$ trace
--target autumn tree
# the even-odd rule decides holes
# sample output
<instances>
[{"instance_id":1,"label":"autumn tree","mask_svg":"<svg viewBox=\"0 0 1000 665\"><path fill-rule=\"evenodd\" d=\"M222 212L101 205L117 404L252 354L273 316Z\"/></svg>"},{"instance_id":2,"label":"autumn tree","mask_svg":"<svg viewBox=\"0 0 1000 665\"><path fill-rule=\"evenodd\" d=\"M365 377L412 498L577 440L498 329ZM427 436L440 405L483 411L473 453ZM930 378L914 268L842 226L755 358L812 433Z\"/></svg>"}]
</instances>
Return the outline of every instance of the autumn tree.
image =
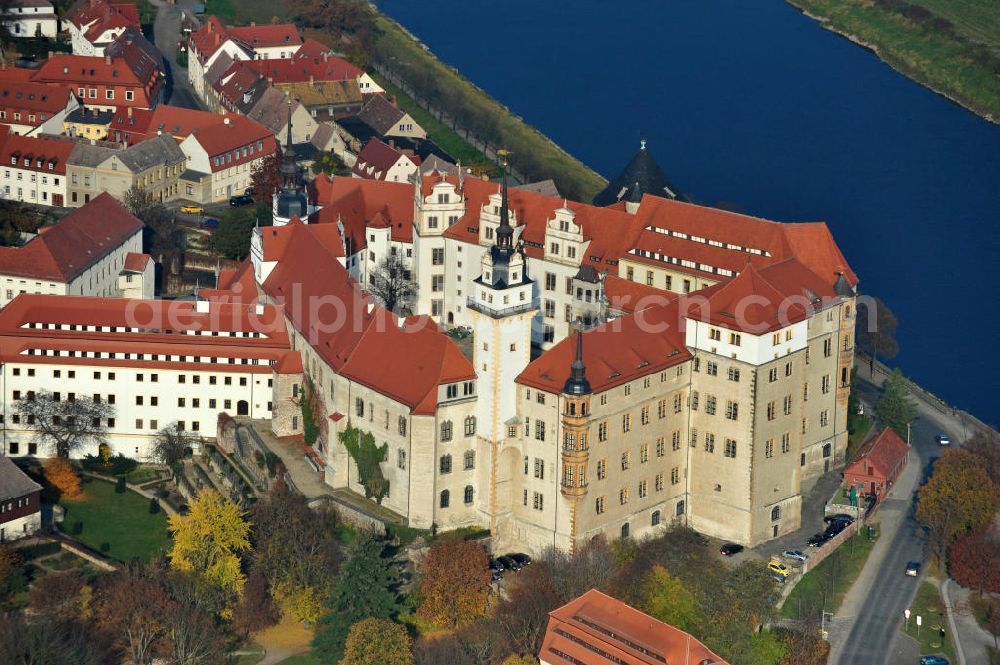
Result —
<instances>
[{"instance_id":1,"label":"autumn tree","mask_svg":"<svg viewBox=\"0 0 1000 665\"><path fill-rule=\"evenodd\" d=\"M116 415L116 408L105 401L96 401L85 395L53 393L48 391L42 391L36 394L31 393L15 402L14 409L24 423L33 423L34 441L42 445L52 445L58 457L68 458L72 452L86 445L98 446L108 442L107 426L108 420Z\"/></svg>"},{"instance_id":2,"label":"autumn tree","mask_svg":"<svg viewBox=\"0 0 1000 665\"><path fill-rule=\"evenodd\" d=\"M530 655L515 655L508 656L500 665L538 665L538 659Z\"/></svg>"},{"instance_id":3,"label":"autumn tree","mask_svg":"<svg viewBox=\"0 0 1000 665\"><path fill-rule=\"evenodd\" d=\"M935 464L933 473L927 483L918 491L916 517L930 532L930 540L938 561L944 561L948 549L956 539L990 522L1000 505L1000 492L977 456L963 449L946 450Z\"/></svg>"},{"instance_id":4,"label":"autumn tree","mask_svg":"<svg viewBox=\"0 0 1000 665\"><path fill-rule=\"evenodd\" d=\"M282 182L280 168L283 157L281 147L276 147L275 152L254 164L251 170L251 184L253 188L253 198L258 204L270 206L275 193L280 189Z\"/></svg>"},{"instance_id":5,"label":"autumn tree","mask_svg":"<svg viewBox=\"0 0 1000 665\"><path fill-rule=\"evenodd\" d=\"M963 443L963 449L976 456L992 478L1000 478L1000 433L991 428L979 428Z\"/></svg>"},{"instance_id":6,"label":"autumn tree","mask_svg":"<svg viewBox=\"0 0 1000 665\"><path fill-rule=\"evenodd\" d=\"M410 270L399 256L394 254L389 254L377 263L370 276L370 282L364 286L368 293L376 299L386 310L399 314L405 314L413 311L417 295L417 285L413 278Z\"/></svg>"},{"instance_id":7,"label":"autumn tree","mask_svg":"<svg viewBox=\"0 0 1000 665\"><path fill-rule=\"evenodd\" d=\"M572 553L562 549L548 547L537 559L548 564L549 579L554 590L563 603L577 597L592 588L604 589L620 567L612 548L604 537L596 537Z\"/></svg>"},{"instance_id":8,"label":"autumn tree","mask_svg":"<svg viewBox=\"0 0 1000 665\"><path fill-rule=\"evenodd\" d=\"M4 610L14 594L21 592L27 587L27 582L22 564L22 559L15 549L4 543L0 543L0 610Z\"/></svg>"},{"instance_id":9,"label":"autumn tree","mask_svg":"<svg viewBox=\"0 0 1000 665\"><path fill-rule=\"evenodd\" d=\"M343 655L344 646L351 626L365 618L392 618L400 611L397 588L398 584L398 573L390 560L383 556L384 543L374 534L364 534L350 547L348 560L342 567L330 591L326 604L327 612L318 622L313 644L313 654L325 662L337 663Z\"/></svg>"},{"instance_id":10,"label":"autumn tree","mask_svg":"<svg viewBox=\"0 0 1000 665\"><path fill-rule=\"evenodd\" d=\"M484 549L475 542L456 538L452 538L433 544L424 562L424 575L420 588L424 601L417 613L422 620L439 627L453 629L463 626L486 614L489 594L490 574L488 567L488 557Z\"/></svg>"},{"instance_id":11,"label":"autumn tree","mask_svg":"<svg viewBox=\"0 0 1000 665\"><path fill-rule=\"evenodd\" d=\"M187 453L189 445L189 440L179 428L177 422L173 422L158 432L153 443L153 455L160 462L171 467L183 460Z\"/></svg>"},{"instance_id":12,"label":"autumn tree","mask_svg":"<svg viewBox=\"0 0 1000 665\"><path fill-rule=\"evenodd\" d=\"M83 575L76 571L48 573L32 585L29 594L29 605L33 613L58 622L69 622L89 617L91 609L92 590Z\"/></svg>"},{"instance_id":13,"label":"autumn tree","mask_svg":"<svg viewBox=\"0 0 1000 665\"><path fill-rule=\"evenodd\" d=\"M314 623L324 612L323 597L333 582L341 557L336 541L337 515L333 508L310 509L304 497L290 490L285 483L278 481L265 498L254 506L251 513L253 553L253 569L260 572L270 587L274 598L280 605L283 612L307 623Z\"/></svg>"},{"instance_id":14,"label":"autumn tree","mask_svg":"<svg viewBox=\"0 0 1000 665\"><path fill-rule=\"evenodd\" d=\"M857 349L869 356L871 373L874 377L874 364L879 356L889 360L898 354L899 346L896 338L897 320L894 314L880 298L860 298L857 303L855 337Z\"/></svg>"},{"instance_id":15,"label":"autumn tree","mask_svg":"<svg viewBox=\"0 0 1000 665\"><path fill-rule=\"evenodd\" d=\"M70 499L79 499L83 494L81 480L76 470L68 460L62 457L54 457L46 461L43 466L43 476L46 482L60 497Z\"/></svg>"},{"instance_id":16,"label":"autumn tree","mask_svg":"<svg viewBox=\"0 0 1000 665\"><path fill-rule=\"evenodd\" d=\"M151 192L140 186L134 185L123 194L121 201L131 214L140 219L159 203Z\"/></svg>"},{"instance_id":17,"label":"autumn tree","mask_svg":"<svg viewBox=\"0 0 1000 665\"><path fill-rule=\"evenodd\" d=\"M973 598L972 601L974 611L982 627L992 635L995 649L1000 649L1000 597L994 596L984 596L980 598Z\"/></svg>"},{"instance_id":18,"label":"autumn tree","mask_svg":"<svg viewBox=\"0 0 1000 665\"><path fill-rule=\"evenodd\" d=\"M642 601L638 608L653 617L688 632L696 632L704 620L696 598L680 581L657 563L646 575L642 583L643 590Z\"/></svg>"},{"instance_id":19,"label":"autumn tree","mask_svg":"<svg viewBox=\"0 0 1000 665\"><path fill-rule=\"evenodd\" d=\"M957 539L949 551L949 575L964 587L987 593L1000 593L1000 547L988 528L980 528Z\"/></svg>"},{"instance_id":20,"label":"autumn tree","mask_svg":"<svg viewBox=\"0 0 1000 665\"><path fill-rule=\"evenodd\" d=\"M234 627L245 639L250 633L262 630L278 623L281 617L279 609L275 604L268 587L267 582L260 570L252 570L248 576L238 603L234 611L233 622Z\"/></svg>"},{"instance_id":21,"label":"autumn tree","mask_svg":"<svg viewBox=\"0 0 1000 665\"><path fill-rule=\"evenodd\" d=\"M897 368L885 381L881 395L875 409L875 414L877 418L884 426L892 428L904 441L909 441L909 426L916 417L917 410L911 396L910 390L905 380Z\"/></svg>"},{"instance_id":22,"label":"autumn tree","mask_svg":"<svg viewBox=\"0 0 1000 665\"><path fill-rule=\"evenodd\" d=\"M15 665L105 665L110 662L115 662L105 650L102 641L86 630L83 624L75 623L56 622L44 617L27 617L21 614L12 613L5 616L0 623L0 663Z\"/></svg>"},{"instance_id":23,"label":"autumn tree","mask_svg":"<svg viewBox=\"0 0 1000 665\"><path fill-rule=\"evenodd\" d=\"M340 665L413 665L414 659L410 649L410 639L405 627L388 619L380 618L368 618L355 623L351 628L346 640L343 657L340 661Z\"/></svg>"},{"instance_id":24,"label":"autumn tree","mask_svg":"<svg viewBox=\"0 0 1000 665\"><path fill-rule=\"evenodd\" d=\"M209 584L219 587L231 593L238 593L242 588L244 579L239 556L250 548L249 535L250 524L245 520L242 509L235 502L224 498L214 491L202 491L189 505L188 515L172 515L169 519L169 530L173 535L174 543L169 555L172 567L178 570L193 573Z\"/></svg>"},{"instance_id":25,"label":"autumn tree","mask_svg":"<svg viewBox=\"0 0 1000 665\"><path fill-rule=\"evenodd\" d=\"M132 565L105 578L104 584L97 593L95 615L97 623L111 639L113 644L132 665L152 665L157 653L168 636L171 623L177 618L178 613L176 604L167 592L163 584L140 567Z\"/></svg>"},{"instance_id":26,"label":"autumn tree","mask_svg":"<svg viewBox=\"0 0 1000 665\"><path fill-rule=\"evenodd\" d=\"M548 622L548 613L565 602L554 586L552 579L552 567L548 561L540 560L519 573L518 578L511 586L497 608L495 615L495 620L505 633L512 649L519 653L537 653L541 646L542 639Z\"/></svg>"}]
</instances>

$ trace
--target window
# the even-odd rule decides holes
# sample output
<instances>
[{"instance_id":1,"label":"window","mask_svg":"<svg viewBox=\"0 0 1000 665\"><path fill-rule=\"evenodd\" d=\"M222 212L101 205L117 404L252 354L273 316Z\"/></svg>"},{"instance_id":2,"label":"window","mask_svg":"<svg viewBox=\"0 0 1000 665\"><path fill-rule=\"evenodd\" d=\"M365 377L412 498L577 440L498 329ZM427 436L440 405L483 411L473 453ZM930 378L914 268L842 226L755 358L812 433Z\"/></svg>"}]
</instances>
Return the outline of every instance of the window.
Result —
<instances>
[{"instance_id":1,"label":"window","mask_svg":"<svg viewBox=\"0 0 1000 665\"><path fill-rule=\"evenodd\" d=\"M731 345L737 346L741 346L741 335L738 333L734 333L730 332L729 341Z\"/></svg>"},{"instance_id":2,"label":"window","mask_svg":"<svg viewBox=\"0 0 1000 665\"><path fill-rule=\"evenodd\" d=\"M622 415L622 429L623 433L628 433L631 428L631 415L628 413Z\"/></svg>"},{"instance_id":3,"label":"window","mask_svg":"<svg viewBox=\"0 0 1000 665\"><path fill-rule=\"evenodd\" d=\"M827 458L831 456L832 448L830 443L826 443L823 447L823 458Z\"/></svg>"},{"instance_id":4,"label":"window","mask_svg":"<svg viewBox=\"0 0 1000 665\"><path fill-rule=\"evenodd\" d=\"M623 471L629 469L631 461L631 455L630 451L622 452L621 459L621 467Z\"/></svg>"},{"instance_id":5,"label":"window","mask_svg":"<svg viewBox=\"0 0 1000 665\"><path fill-rule=\"evenodd\" d=\"M684 515L685 511L685 502L682 500L677 503L675 513L677 517Z\"/></svg>"},{"instance_id":6,"label":"window","mask_svg":"<svg viewBox=\"0 0 1000 665\"><path fill-rule=\"evenodd\" d=\"M656 455L659 459L665 456L665 441L663 437L662 437L657 440L656 445Z\"/></svg>"},{"instance_id":7,"label":"window","mask_svg":"<svg viewBox=\"0 0 1000 665\"><path fill-rule=\"evenodd\" d=\"M662 419L666 417L667 409L667 403L666 399L661 399L658 403L658 418Z\"/></svg>"},{"instance_id":8,"label":"window","mask_svg":"<svg viewBox=\"0 0 1000 665\"><path fill-rule=\"evenodd\" d=\"M708 361L706 371L708 375L713 376L717 376L718 371L718 367L717 363L712 361Z\"/></svg>"},{"instance_id":9,"label":"window","mask_svg":"<svg viewBox=\"0 0 1000 665\"><path fill-rule=\"evenodd\" d=\"M704 450L709 453L714 453L715 439L714 433L706 432L705 437Z\"/></svg>"},{"instance_id":10,"label":"window","mask_svg":"<svg viewBox=\"0 0 1000 665\"><path fill-rule=\"evenodd\" d=\"M603 442L607 441L607 421L601 421L598 426L598 438L599 442Z\"/></svg>"},{"instance_id":11,"label":"window","mask_svg":"<svg viewBox=\"0 0 1000 665\"><path fill-rule=\"evenodd\" d=\"M465 418L464 424L464 428L465 436L473 436L476 432L476 420L475 416L469 416Z\"/></svg>"},{"instance_id":12,"label":"window","mask_svg":"<svg viewBox=\"0 0 1000 665\"><path fill-rule=\"evenodd\" d=\"M541 512L544 508L544 495L538 492L534 492L533 495L532 508Z\"/></svg>"},{"instance_id":13,"label":"window","mask_svg":"<svg viewBox=\"0 0 1000 665\"><path fill-rule=\"evenodd\" d=\"M642 425L647 425L649 422L649 406L642 406L640 413L640 420Z\"/></svg>"},{"instance_id":14,"label":"window","mask_svg":"<svg viewBox=\"0 0 1000 665\"><path fill-rule=\"evenodd\" d=\"M446 474L451 473L452 467L452 459L450 454L440 456L439 465L439 472L442 474Z\"/></svg>"},{"instance_id":15,"label":"window","mask_svg":"<svg viewBox=\"0 0 1000 665\"><path fill-rule=\"evenodd\" d=\"M640 464L648 463L648 444L640 444L639 452Z\"/></svg>"},{"instance_id":16,"label":"window","mask_svg":"<svg viewBox=\"0 0 1000 665\"><path fill-rule=\"evenodd\" d=\"M778 372L777 368L771 368L768 373L768 382L771 383L776 382L778 378Z\"/></svg>"},{"instance_id":17,"label":"window","mask_svg":"<svg viewBox=\"0 0 1000 665\"><path fill-rule=\"evenodd\" d=\"M683 402L683 394L678 394L674 396L673 403L673 410L675 414L681 413Z\"/></svg>"},{"instance_id":18,"label":"window","mask_svg":"<svg viewBox=\"0 0 1000 665\"><path fill-rule=\"evenodd\" d=\"M790 415L792 408L792 399L791 395L786 395L783 399L783 411L784 415Z\"/></svg>"},{"instance_id":19,"label":"window","mask_svg":"<svg viewBox=\"0 0 1000 665\"><path fill-rule=\"evenodd\" d=\"M639 498L645 498L647 495L647 480L643 480L638 483L638 494Z\"/></svg>"},{"instance_id":20,"label":"window","mask_svg":"<svg viewBox=\"0 0 1000 665\"><path fill-rule=\"evenodd\" d=\"M397 464L398 468L404 470L406 469L407 455L406 451L402 449L398 449L397 456Z\"/></svg>"},{"instance_id":21,"label":"window","mask_svg":"<svg viewBox=\"0 0 1000 665\"><path fill-rule=\"evenodd\" d=\"M539 419L536 419L535 424L535 436L536 440L543 441L545 440L545 422Z\"/></svg>"},{"instance_id":22,"label":"window","mask_svg":"<svg viewBox=\"0 0 1000 665\"><path fill-rule=\"evenodd\" d=\"M774 439L768 439L765 444L765 458L772 458L774 450Z\"/></svg>"},{"instance_id":23,"label":"window","mask_svg":"<svg viewBox=\"0 0 1000 665\"><path fill-rule=\"evenodd\" d=\"M790 449L790 433L783 433L781 439L781 445L782 453L788 453Z\"/></svg>"},{"instance_id":24,"label":"window","mask_svg":"<svg viewBox=\"0 0 1000 665\"><path fill-rule=\"evenodd\" d=\"M545 465L544 460L535 457L534 462L534 477L537 479L544 479Z\"/></svg>"},{"instance_id":25,"label":"window","mask_svg":"<svg viewBox=\"0 0 1000 665\"><path fill-rule=\"evenodd\" d=\"M825 428L828 424L829 418L829 410L823 410L820 414L820 426Z\"/></svg>"},{"instance_id":26,"label":"window","mask_svg":"<svg viewBox=\"0 0 1000 665\"><path fill-rule=\"evenodd\" d=\"M464 455L463 466L464 470L471 470L475 468L475 451L470 450L465 452Z\"/></svg>"},{"instance_id":27,"label":"window","mask_svg":"<svg viewBox=\"0 0 1000 665\"><path fill-rule=\"evenodd\" d=\"M728 368L728 380L735 382L740 382L740 369L733 367Z\"/></svg>"},{"instance_id":28,"label":"window","mask_svg":"<svg viewBox=\"0 0 1000 665\"><path fill-rule=\"evenodd\" d=\"M735 458L736 456L737 445L735 440L731 439L726 439L725 446L725 457L730 458Z\"/></svg>"},{"instance_id":29,"label":"window","mask_svg":"<svg viewBox=\"0 0 1000 665\"><path fill-rule=\"evenodd\" d=\"M709 336L710 340L717 341L721 341L721 331L716 328L710 328L709 332Z\"/></svg>"},{"instance_id":30,"label":"window","mask_svg":"<svg viewBox=\"0 0 1000 665\"><path fill-rule=\"evenodd\" d=\"M440 427L440 440L443 442L447 442L452 440L453 432L452 433L453 427L451 421L444 421Z\"/></svg>"},{"instance_id":31,"label":"window","mask_svg":"<svg viewBox=\"0 0 1000 665\"><path fill-rule=\"evenodd\" d=\"M738 420L738 403L733 401L727 401L726 414L726 418L730 420Z\"/></svg>"},{"instance_id":32,"label":"window","mask_svg":"<svg viewBox=\"0 0 1000 665\"><path fill-rule=\"evenodd\" d=\"M679 472L679 466L674 466L671 470L671 484L674 485L678 484L680 479Z\"/></svg>"},{"instance_id":33,"label":"window","mask_svg":"<svg viewBox=\"0 0 1000 665\"><path fill-rule=\"evenodd\" d=\"M661 522L661 512L658 510L656 510L651 513L651 526L658 526Z\"/></svg>"},{"instance_id":34,"label":"window","mask_svg":"<svg viewBox=\"0 0 1000 665\"><path fill-rule=\"evenodd\" d=\"M432 265L444 265L444 248L433 248L432 251Z\"/></svg>"},{"instance_id":35,"label":"window","mask_svg":"<svg viewBox=\"0 0 1000 665\"><path fill-rule=\"evenodd\" d=\"M780 520L780 516L781 512L780 510L780 506L775 506L771 512L771 521L776 521Z\"/></svg>"},{"instance_id":36,"label":"window","mask_svg":"<svg viewBox=\"0 0 1000 665\"><path fill-rule=\"evenodd\" d=\"M597 466L597 476L598 480L602 480L606 478L607 470L607 461L604 459L598 461Z\"/></svg>"},{"instance_id":37,"label":"window","mask_svg":"<svg viewBox=\"0 0 1000 665\"><path fill-rule=\"evenodd\" d=\"M832 352L832 340L828 338L823 341L823 356L827 358L831 356Z\"/></svg>"},{"instance_id":38,"label":"window","mask_svg":"<svg viewBox=\"0 0 1000 665\"><path fill-rule=\"evenodd\" d=\"M711 415L715 415L717 408L717 398L713 395L707 395L705 402L705 413Z\"/></svg>"},{"instance_id":39,"label":"window","mask_svg":"<svg viewBox=\"0 0 1000 665\"><path fill-rule=\"evenodd\" d=\"M822 394L828 394L830 390L830 375L826 373L821 379L821 390Z\"/></svg>"},{"instance_id":40,"label":"window","mask_svg":"<svg viewBox=\"0 0 1000 665\"><path fill-rule=\"evenodd\" d=\"M134 91L129 90L125 90L125 97L126 101L133 101L134 99Z\"/></svg>"},{"instance_id":41,"label":"window","mask_svg":"<svg viewBox=\"0 0 1000 665\"><path fill-rule=\"evenodd\" d=\"M603 514L606 509L606 497L602 496L595 499L595 510L597 514Z\"/></svg>"},{"instance_id":42,"label":"window","mask_svg":"<svg viewBox=\"0 0 1000 665\"><path fill-rule=\"evenodd\" d=\"M467 505L473 503L474 494L474 490L472 485L467 485L464 490L464 503Z\"/></svg>"},{"instance_id":43,"label":"window","mask_svg":"<svg viewBox=\"0 0 1000 665\"><path fill-rule=\"evenodd\" d=\"M691 396L691 411L697 411L699 406L699 399L700 395L698 391L692 391Z\"/></svg>"},{"instance_id":44,"label":"window","mask_svg":"<svg viewBox=\"0 0 1000 665\"><path fill-rule=\"evenodd\" d=\"M439 504L440 508L448 508L450 503L450 492L447 490L443 490L440 494Z\"/></svg>"},{"instance_id":45,"label":"window","mask_svg":"<svg viewBox=\"0 0 1000 665\"><path fill-rule=\"evenodd\" d=\"M555 274L551 273L545 273L545 287L544 287L546 291L554 291L556 288L556 278Z\"/></svg>"},{"instance_id":46,"label":"window","mask_svg":"<svg viewBox=\"0 0 1000 665\"><path fill-rule=\"evenodd\" d=\"M630 487L624 487L620 489L619 494L620 505L627 505L630 499Z\"/></svg>"},{"instance_id":47,"label":"window","mask_svg":"<svg viewBox=\"0 0 1000 665\"><path fill-rule=\"evenodd\" d=\"M356 412L357 417L364 417L365 404L362 398L356 398L355 402ZM293 388L297 388L297 383ZM293 394L295 392L293 389Z\"/></svg>"},{"instance_id":48,"label":"window","mask_svg":"<svg viewBox=\"0 0 1000 665\"><path fill-rule=\"evenodd\" d=\"M766 412L768 421L773 421L776 417L776 413L777 411L776 406L776 402L773 400L767 403Z\"/></svg>"}]
</instances>

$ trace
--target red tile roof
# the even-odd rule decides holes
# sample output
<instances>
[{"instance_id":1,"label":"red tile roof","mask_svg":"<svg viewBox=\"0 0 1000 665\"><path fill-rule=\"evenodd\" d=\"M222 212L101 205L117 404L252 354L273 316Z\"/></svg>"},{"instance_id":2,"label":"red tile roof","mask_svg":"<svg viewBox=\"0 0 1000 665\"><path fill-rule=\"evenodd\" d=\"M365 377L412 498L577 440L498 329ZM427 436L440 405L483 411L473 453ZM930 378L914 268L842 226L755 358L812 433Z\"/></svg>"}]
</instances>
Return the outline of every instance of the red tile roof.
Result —
<instances>
[{"instance_id":1,"label":"red tile roof","mask_svg":"<svg viewBox=\"0 0 1000 665\"><path fill-rule=\"evenodd\" d=\"M133 216L110 194L102 193L84 206L75 210L51 227L44 227L41 233L21 247L0 247L0 274L20 276L66 283L79 275L110 252L116 249L127 239L142 229L142 222Z\"/></svg>"},{"instance_id":2,"label":"red tile roof","mask_svg":"<svg viewBox=\"0 0 1000 665\"><path fill-rule=\"evenodd\" d=\"M189 41L190 48L203 63L215 53L221 45L230 39L225 27L217 17L209 16L198 30L190 34Z\"/></svg>"},{"instance_id":3,"label":"red tile roof","mask_svg":"<svg viewBox=\"0 0 1000 665\"><path fill-rule=\"evenodd\" d=\"M81 30L90 25L84 35L87 40L92 42L100 36L104 31L118 27L126 27L130 25L140 28L140 16L136 4L131 2L109 2L105 0L82 0L71 8L65 19Z\"/></svg>"},{"instance_id":4,"label":"red tile roof","mask_svg":"<svg viewBox=\"0 0 1000 665\"><path fill-rule=\"evenodd\" d=\"M161 76L158 63L150 59L140 48L130 49L130 57L88 56L56 54L51 57L38 69L33 78L35 82L70 86L74 88L100 86L112 89L131 89L134 93L134 100L125 100L123 93L117 93L113 102L115 106L134 106L144 108L151 108ZM107 103L102 91L93 102L97 103Z\"/></svg>"},{"instance_id":5,"label":"red tile roof","mask_svg":"<svg viewBox=\"0 0 1000 665\"><path fill-rule=\"evenodd\" d=\"M909 446L895 431L887 427L860 449L852 462L848 464L844 471L844 475L870 475L867 468L872 465L883 477L892 477L894 469L907 458L909 451Z\"/></svg>"},{"instance_id":6,"label":"red tile roof","mask_svg":"<svg viewBox=\"0 0 1000 665\"><path fill-rule=\"evenodd\" d=\"M226 116L216 115L214 124L192 130L190 136L201 145L208 155L212 171L217 172L241 164L252 162L275 152L277 144L271 130L244 116L235 114ZM217 156L228 157L227 162L216 164L212 159ZM244 154L243 147L248 147ZM248 149L252 144L253 150Z\"/></svg>"},{"instance_id":7,"label":"red tile roof","mask_svg":"<svg viewBox=\"0 0 1000 665\"><path fill-rule=\"evenodd\" d=\"M131 252L126 255L126 257L123 268L124 271L135 272L144 272L147 266L151 261L152 259L150 255L142 253Z\"/></svg>"},{"instance_id":8,"label":"red tile roof","mask_svg":"<svg viewBox=\"0 0 1000 665\"><path fill-rule=\"evenodd\" d=\"M76 144L74 141L63 138L44 136L29 136L9 134L0 142L0 162L7 168L14 167L20 169L35 171L41 173L51 173L59 175L66 175L66 164Z\"/></svg>"},{"instance_id":9,"label":"red tile roof","mask_svg":"<svg viewBox=\"0 0 1000 665\"><path fill-rule=\"evenodd\" d=\"M388 171L402 159L407 159L416 164L416 162L401 151L376 138L371 138L359 154L352 171L357 176L364 179L385 180Z\"/></svg>"},{"instance_id":10,"label":"red tile roof","mask_svg":"<svg viewBox=\"0 0 1000 665\"><path fill-rule=\"evenodd\" d=\"M136 143L149 138L153 138L160 133L167 133L180 140L186 137L196 130L209 129L221 123L224 116L211 112L191 109L163 104L159 104L155 109L134 109L130 114L126 108L116 112L109 127L109 136L115 138L115 131L119 131L123 140L126 133L129 134L129 143Z\"/></svg>"},{"instance_id":11,"label":"red tile roof","mask_svg":"<svg viewBox=\"0 0 1000 665\"><path fill-rule=\"evenodd\" d=\"M227 28L228 33L237 39L255 49L260 48L287 46L298 47L303 43L303 39L295 25L290 23L280 24L260 24L252 23L248 26L231 26Z\"/></svg>"},{"instance_id":12,"label":"red tile roof","mask_svg":"<svg viewBox=\"0 0 1000 665\"><path fill-rule=\"evenodd\" d=\"M587 378L594 392L598 393L638 378L690 360L691 356L685 345L684 322L678 297L661 291L661 304L650 305L635 315L620 318L583 332L583 352ZM576 351L576 336L571 334L529 364L516 379L517 383L530 386L552 393L561 393L568 377Z\"/></svg>"},{"instance_id":13,"label":"red tile roof","mask_svg":"<svg viewBox=\"0 0 1000 665\"><path fill-rule=\"evenodd\" d=\"M567 662L567 656L579 663L597 663L614 662L625 665L728 665L724 660L687 632L657 620L618 600L593 589L549 613L549 621L539 656L541 660L548 662Z\"/></svg>"},{"instance_id":14,"label":"red tile roof","mask_svg":"<svg viewBox=\"0 0 1000 665\"><path fill-rule=\"evenodd\" d=\"M223 269L219 272L216 289L202 288L199 293L202 299L217 302L244 303L253 303L259 300L256 281L251 260L248 256L237 268Z\"/></svg>"},{"instance_id":15,"label":"red tile roof","mask_svg":"<svg viewBox=\"0 0 1000 665\"><path fill-rule=\"evenodd\" d=\"M351 254L368 246L365 230L373 221L380 225L388 225L391 229L391 240L398 242L411 243L413 238L414 189L412 184L375 181L366 179L340 177L332 178L322 174L313 181L311 188L312 198L323 208L310 219L311 223L336 225L338 220L343 223L346 235L350 240Z\"/></svg>"},{"instance_id":16,"label":"red tile roof","mask_svg":"<svg viewBox=\"0 0 1000 665\"><path fill-rule=\"evenodd\" d=\"M437 407L438 385L475 379L475 371L449 336L440 331L429 317L420 316L401 319L377 306L362 292L324 242L318 240L314 227L295 222L275 234L264 238L266 260L277 259L276 265L261 287L273 301L284 303L285 316L336 372L410 407L415 415L433 414Z\"/></svg>"},{"instance_id":17,"label":"red tile roof","mask_svg":"<svg viewBox=\"0 0 1000 665\"><path fill-rule=\"evenodd\" d=\"M0 69L0 110L7 112L3 124L18 124L38 126L67 107L72 92L68 87L55 86L29 81L14 73L17 69ZM20 120L14 120L14 113L21 113ZM27 115L35 115L35 120L31 121Z\"/></svg>"},{"instance_id":18,"label":"red tile roof","mask_svg":"<svg viewBox=\"0 0 1000 665\"><path fill-rule=\"evenodd\" d=\"M294 56L288 59L266 59L246 61L248 66L274 83L330 82L334 81L355 80L365 72L344 59L328 53L330 49L316 54L317 48L311 44L319 44L311 40L307 40ZM321 44L318 49L326 49Z\"/></svg>"}]
</instances>

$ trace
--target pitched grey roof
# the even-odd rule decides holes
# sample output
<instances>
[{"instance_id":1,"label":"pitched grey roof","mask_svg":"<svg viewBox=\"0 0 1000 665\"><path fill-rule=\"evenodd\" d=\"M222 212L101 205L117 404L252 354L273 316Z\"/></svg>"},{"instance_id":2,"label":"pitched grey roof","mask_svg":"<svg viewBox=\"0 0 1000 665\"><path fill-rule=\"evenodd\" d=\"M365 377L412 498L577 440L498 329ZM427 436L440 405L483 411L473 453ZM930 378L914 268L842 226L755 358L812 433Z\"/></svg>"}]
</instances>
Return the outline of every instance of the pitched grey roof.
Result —
<instances>
[{"instance_id":1,"label":"pitched grey roof","mask_svg":"<svg viewBox=\"0 0 1000 665\"><path fill-rule=\"evenodd\" d=\"M68 165L87 167L95 168L112 156L118 152L115 149L104 145L93 145L85 142L81 142L76 144L67 161Z\"/></svg>"},{"instance_id":2,"label":"pitched grey roof","mask_svg":"<svg viewBox=\"0 0 1000 665\"><path fill-rule=\"evenodd\" d=\"M383 95L372 95L357 115L359 119L383 136L397 124L404 114L401 110L396 107Z\"/></svg>"},{"instance_id":3,"label":"pitched grey roof","mask_svg":"<svg viewBox=\"0 0 1000 665\"><path fill-rule=\"evenodd\" d=\"M232 65L234 61L228 53L224 51L217 57L215 61L205 74L204 79L207 87L212 87Z\"/></svg>"},{"instance_id":4,"label":"pitched grey roof","mask_svg":"<svg viewBox=\"0 0 1000 665\"><path fill-rule=\"evenodd\" d=\"M332 139L335 133L335 131L332 125L324 122L319 122L310 142L319 150L326 150L329 146Z\"/></svg>"},{"instance_id":5,"label":"pitched grey roof","mask_svg":"<svg viewBox=\"0 0 1000 665\"><path fill-rule=\"evenodd\" d=\"M664 198L687 200L669 181L660 167L649 153L643 140L641 148L621 173L601 192L594 197L593 204L597 206L607 206L623 201L639 203L644 193Z\"/></svg>"},{"instance_id":6,"label":"pitched grey roof","mask_svg":"<svg viewBox=\"0 0 1000 665\"><path fill-rule=\"evenodd\" d=\"M42 489L40 485L32 480L8 457L0 456L0 500L19 498Z\"/></svg>"},{"instance_id":7,"label":"pitched grey roof","mask_svg":"<svg viewBox=\"0 0 1000 665\"><path fill-rule=\"evenodd\" d=\"M561 195L552 179L549 179L541 181L514 186L514 189L536 193L552 197L560 197Z\"/></svg>"},{"instance_id":8,"label":"pitched grey roof","mask_svg":"<svg viewBox=\"0 0 1000 665\"><path fill-rule=\"evenodd\" d=\"M287 98L281 91L268 86L266 89L246 115L277 134L285 127L288 119ZM293 101L293 114L299 105L298 101Z\"/></svg>"},{"instance_id":9,"label":"pitched grey roof","mask_svg":"<svg viewBox=\"0 0 1000 665\"><path fill-rule=\"evenodd\" d=\"M162 164L176 164L185 160L185 155L171 135L165 134L130 146L118 155L120 159L127 168L134 173L144 171L154 166Z\"/></svg>"}]
</instances>

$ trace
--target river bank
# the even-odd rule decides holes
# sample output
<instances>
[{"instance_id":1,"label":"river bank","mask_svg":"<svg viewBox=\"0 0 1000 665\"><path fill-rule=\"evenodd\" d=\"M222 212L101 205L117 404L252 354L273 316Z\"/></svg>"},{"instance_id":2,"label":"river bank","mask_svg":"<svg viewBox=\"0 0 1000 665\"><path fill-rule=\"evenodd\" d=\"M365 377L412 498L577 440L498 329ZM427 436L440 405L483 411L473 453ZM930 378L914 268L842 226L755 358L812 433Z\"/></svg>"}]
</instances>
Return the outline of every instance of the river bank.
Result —
<instances>
[{"instance_id":1,"label":"river bank","mask_svg":"<svg viewBox=\"0 0 1000 665\"><path fill-rule=\"evenodd\" d=\"M1000 64L991 51L990 45L974 41L950 20L918 4L858 2L854 0L785 0L823 27L874 53L894 70L992 123L1000 124L1000 83L993 69Z\"/></svg>"}]
</instances>

